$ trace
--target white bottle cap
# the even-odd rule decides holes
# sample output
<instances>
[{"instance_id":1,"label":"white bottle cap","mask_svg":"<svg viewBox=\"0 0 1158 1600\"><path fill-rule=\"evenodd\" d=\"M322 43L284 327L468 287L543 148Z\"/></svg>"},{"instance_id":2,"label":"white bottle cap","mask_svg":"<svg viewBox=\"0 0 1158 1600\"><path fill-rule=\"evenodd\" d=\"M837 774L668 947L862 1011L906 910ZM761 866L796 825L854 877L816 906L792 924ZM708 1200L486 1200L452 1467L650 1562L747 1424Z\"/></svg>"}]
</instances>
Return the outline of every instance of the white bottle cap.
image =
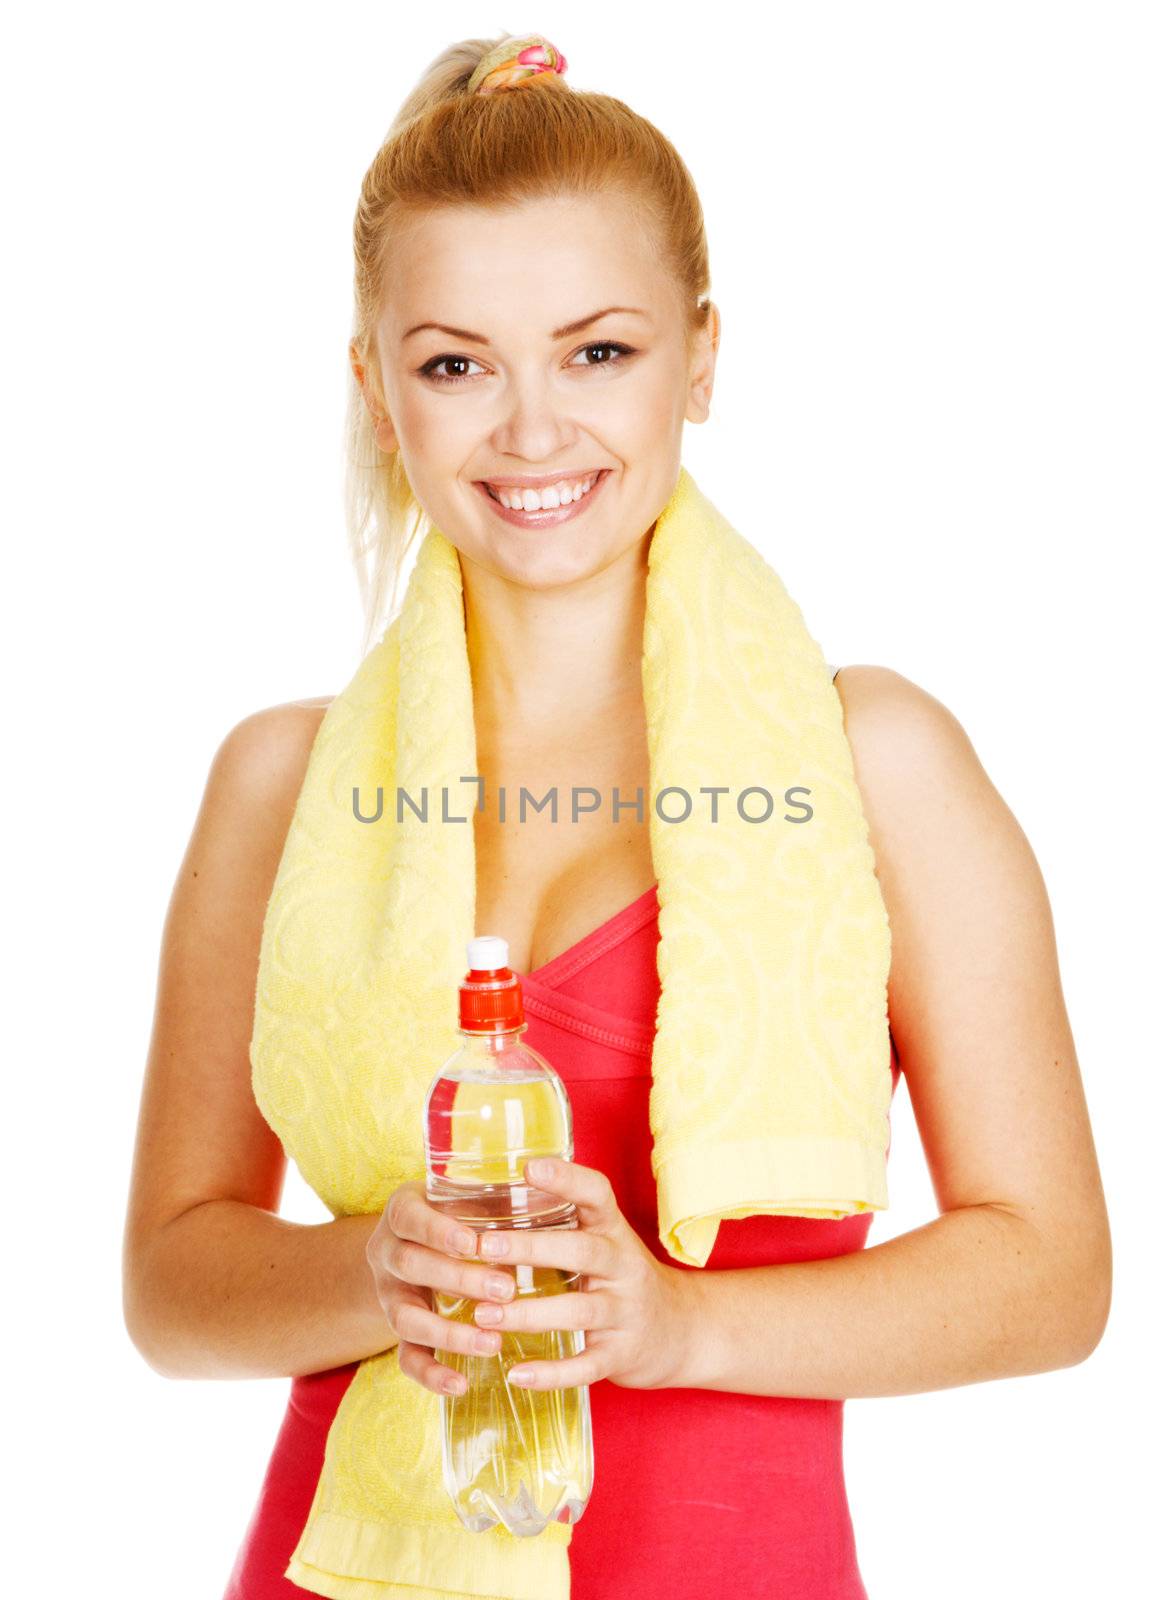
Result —
<instances>
[{"instance_id":1,"label":"white bottle cap","mask_svg":"<svg viewBox=\"0 0 1158 1600\"><path fill-rule=\"evenodd\" d=\"M497 936L479 936L467 943L467 958L469 968L473 970L495 970L508 966L509 946L506 940Z\"/></svg>"}]
</instances>

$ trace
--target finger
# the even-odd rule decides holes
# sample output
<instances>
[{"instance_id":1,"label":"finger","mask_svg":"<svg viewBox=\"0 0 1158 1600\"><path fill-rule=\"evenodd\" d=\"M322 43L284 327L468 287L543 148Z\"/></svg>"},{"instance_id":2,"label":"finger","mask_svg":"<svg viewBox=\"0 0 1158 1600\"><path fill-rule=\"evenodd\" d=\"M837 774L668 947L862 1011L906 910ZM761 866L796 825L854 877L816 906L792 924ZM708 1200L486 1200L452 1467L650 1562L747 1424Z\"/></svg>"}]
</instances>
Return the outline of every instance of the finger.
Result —
<instances>
[{"instance_id":1,"label":"finger","mask_svg":"<svg viewBox=\"0 0 1158 1600\"><path fill-rule=\"evenodd\" d=\"M476 1259L478 1235L474 1229L434 1206L426 1198L425 1187L421 1180L412 1180L396 1188L387 1204L386 1215L390 1227L396 1237L412 1240L451 1256Z\"/></svg>"},{"instance_id":2,"label":"finger","mask_svg":"<svg viewBox=\"0 0 1158 1600\"><path fill-rule=\"evenodd\" d=\"M604 1364L597 1350L584 1352L572 1357L540 1362L521 1363L508 1369L505 1377L517 1387L544 1390L594 1384L605 1376Z\"/></svg>"},{"instance_id":3,"label":"finger","mask_svg":"<svg viewBox=\"0 0 1158 1600\"><path fill-rule=\"evenodd\" d=\"M445 1365L437 1361L427 1347L401 1340L398 1346L398 1362L400 1370L407 1376L433 1392L440 1394L463 1394L468 1386L466 1375L455 1367Z\"/></svg>"},{"instance_id":4,"label":"finger","mask_svg":"<svg viewBox=\"0 0 1158 1600\"><path fill-rule=\"evenodd\" d=\"M558 1157L532 1159L524 1165L524 1175L529 1185L560 1195L574 1202L578 1210L581 1225L585 1227L612 1226L619 1217L619 1208L612 1184L603 1171Z\"/></svg>"},{"instance_id":5,"label":"finger","mask_svg":"<svg viewBox=\"0 0 1158 1600\"><path fill-rule=\"evenodd\" d=\"M585 1274L591 1277L609 1278L615 1274L618 1251L617 1240L611 1235L573 1227L559 1228L496 1230L486 1236L484 1257L496 1265L527 1265L544 1268L556 1268L568 1274ZM491 1256L492 1241L498 1240L505 1246L499 1254Z\"/></svg>"},{"instance_id":6,"label":"finger","mask_svg":"<svg viewBox=\"0 0 1158 1600\"><path fill-rule=\"evenodd\" d=\"M501 1347L501 1334L474 1325L471 1321L440 1314L418 1301L407 1300L396 1311L392 1326L400 1339L432 1350L467 1355L494 1355Z\"/></svg>"},{"instance_id":7,"label":"finger","mask_svg":"<svg viewBox=\"0 0 1158 1600\"><path fill-rule=\"evenodd\" d=\"M612 1326L610 1301L604 1291L595 1290L540 1296L526 1296L504 1307L485 1302L474 1308L473 1316L476 1326L509 1331L589 1330Z\"/></svg>"},{"instance_id":8,"label":"finger","mask_svg":"<svg viewBox=\"0 0 1158 1600\"><path fill-rule=\"evenodd\" d=\"M404 1283L435 1289L458 1298L504 1300L515 1296L515 1282L512 1274L496 1264L488 1263L471 1266L407 1239L396 1240L390 1252L389 1272Z\"/></svg>"}]
</instances>

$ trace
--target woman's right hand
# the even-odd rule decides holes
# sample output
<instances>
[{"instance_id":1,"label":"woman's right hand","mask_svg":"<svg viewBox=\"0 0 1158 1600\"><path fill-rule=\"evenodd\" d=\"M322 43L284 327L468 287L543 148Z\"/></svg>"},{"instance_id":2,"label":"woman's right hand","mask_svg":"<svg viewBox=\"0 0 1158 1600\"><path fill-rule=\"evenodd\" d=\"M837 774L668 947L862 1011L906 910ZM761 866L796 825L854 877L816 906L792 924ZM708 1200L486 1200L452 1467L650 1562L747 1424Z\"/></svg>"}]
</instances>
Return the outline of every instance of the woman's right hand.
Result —
<instances>
[{"instance_id":1,"label":"woman's right hand","mask_svg":"<svg viewBox=\"0 0 1158 1600\"><path fill-rule=\"evenodd\" d=\"M423 1180L410 1180L395 1188L365 1248L378 1296L390 1328L398 1337L399 1367L405 1374L435 1393L461 1393L467 1385L464 1376L435 1358L435 1349L475 1355L496 1355L501 1347L501 1333L445 1318L434 1309L432 1290L479 1302L509 1303L516 1287L511 1273L477 1256L479 1234L428 1202ZM469 1248L459 1248L458 1235L469 1236Z\"/></svg>"}]
</instances>

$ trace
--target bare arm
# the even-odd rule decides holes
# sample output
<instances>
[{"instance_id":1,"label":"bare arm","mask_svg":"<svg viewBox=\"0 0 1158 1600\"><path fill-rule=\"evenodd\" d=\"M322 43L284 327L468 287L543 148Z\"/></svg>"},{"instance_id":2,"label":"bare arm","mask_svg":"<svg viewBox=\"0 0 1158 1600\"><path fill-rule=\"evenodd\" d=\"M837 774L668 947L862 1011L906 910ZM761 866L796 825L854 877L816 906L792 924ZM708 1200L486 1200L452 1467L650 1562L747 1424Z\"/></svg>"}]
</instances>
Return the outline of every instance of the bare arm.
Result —
<instances>
[{"instance_id":1,"label":"bare arm","mask_svg":"<svg viewBox=\"0 0 1158 1600\"><path fill-rule=\"evenodd\" d=\"M1045 886L1028 840L985 772L960 723L934 698L887 668L846 668L837 679L894 941L889 1014L941 1214L927 1225L864 1251L833 1259L712 1273L674 1269L687 1296L686 1363L675 1384L757 1394L825 1398L905 1394L1054 1369L1082 1361L1097 1346L1109 1314L1112 1241L1075 1047L1062 994L1052 918Z\"/></svg>"},{"instance_id":2,"label":"bare arm","mask_svg":"<svg viewBox=\"0 0 1158 1600\"><path fill-rule=\"evenodd\" d=\"M263 917L324 702L302 702L272 708L247 718L231 731L214 757L202 804L173 892L163 935L153 1032L145 1075L124 1235L123 1300L126 1327L135 1345L154 1370L171 1377L245 1377L301 1375L356 1361L398 1343L381 1309L365 1249L379 1218L370 1215L305 1226L278 1217L286 1156L253 1099L248 1051Z\"/></svg>"},{"instance_id":3,"label":"bare arm","mask_svg":"<svg viewBox=\"0 0 1158 1600\"><path fill-rule=\"evenodd\" d=\"M397 1344L377 1297L365 1250L379 1216L346 1217L318 1224L295 1224L245 1202L218 1199L204 1202L170 1223L154 1242L150 1268L147 1330L134 1331L134 1341L153 1368L168 1378L246 1378L295 1376L355 1362Z\"/></svg>"}]
</instances>

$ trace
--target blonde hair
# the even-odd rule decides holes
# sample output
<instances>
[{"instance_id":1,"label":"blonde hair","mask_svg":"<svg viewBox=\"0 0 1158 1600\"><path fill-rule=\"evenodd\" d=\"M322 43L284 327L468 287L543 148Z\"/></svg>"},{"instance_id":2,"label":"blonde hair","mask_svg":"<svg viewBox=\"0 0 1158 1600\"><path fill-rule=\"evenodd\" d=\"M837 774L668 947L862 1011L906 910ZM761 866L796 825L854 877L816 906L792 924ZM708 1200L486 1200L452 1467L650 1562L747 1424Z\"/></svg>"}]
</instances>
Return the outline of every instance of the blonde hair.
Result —
<instances>
[{"instance_id":1,"label":"blonde hair","mask_svg":"<svg viewBox=\"0 0 1158 1600\"><path fill-rule=\"evenodd\" d=\"M483 95L466 91L470 76L481 59L511 34L467 40L449 46L431 64L402 105L363 180L354 222L355 298L352 336L366 379L383 399L375 333L389 275L392 232L407 220L440 205L508 205L548 196L625 192L650 230L660 256L684 295L688 346L710 315L708 254L701 206L690 174L673 146L651 123L615 97L574 89L556 72L541 72L530 85ZM430 522L412 491L398 451L384 452L379 446L364 395L350 367L346 430L346 518L365 619L364 651L395 616L406 555Z\"/></svg>"}]
</instances>

